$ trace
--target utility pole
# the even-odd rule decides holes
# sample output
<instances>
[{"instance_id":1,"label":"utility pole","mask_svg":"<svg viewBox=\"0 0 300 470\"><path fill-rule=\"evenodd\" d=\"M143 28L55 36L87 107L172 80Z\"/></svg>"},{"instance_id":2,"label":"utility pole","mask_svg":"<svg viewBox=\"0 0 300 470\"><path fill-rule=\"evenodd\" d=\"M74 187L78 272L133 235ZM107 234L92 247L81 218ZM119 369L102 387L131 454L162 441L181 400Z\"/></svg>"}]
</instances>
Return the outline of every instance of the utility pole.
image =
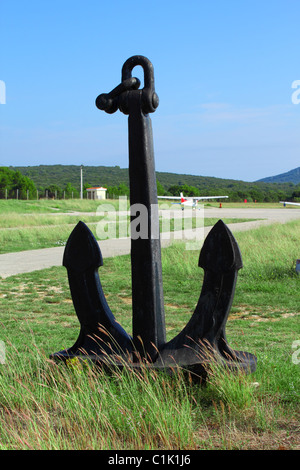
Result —
<instances>
[{"instance_id":1,"label":"utility pole","mask_svg":"<svg viewBox=\"0 0 300 470\"><path fill-rule=\"evenodd\" d=\"M80 171L80 199L83 199L83 167L81 164Z\"/></svg>"}]
</instances>

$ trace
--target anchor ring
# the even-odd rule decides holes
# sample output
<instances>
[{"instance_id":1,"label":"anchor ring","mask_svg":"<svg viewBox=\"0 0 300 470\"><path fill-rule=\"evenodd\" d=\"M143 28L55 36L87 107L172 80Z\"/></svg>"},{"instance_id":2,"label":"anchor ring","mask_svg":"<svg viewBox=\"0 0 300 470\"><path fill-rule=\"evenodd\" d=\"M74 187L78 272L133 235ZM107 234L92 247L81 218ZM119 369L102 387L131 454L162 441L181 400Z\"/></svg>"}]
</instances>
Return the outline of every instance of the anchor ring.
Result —
<instances>
[{"instance_id":1,"label":"anchor ring","mask_svg":"<svg viewBox=\"0 0 300 470\"><path fill-rule=\"evenodd\" d=\"M155 92L154 79L154 71L152 63L146 57L139 55L130 57L123 65L122 70L122 82L131 78L132 69L136 66L142 66L144 73L144 88L140 90L142 93L142 109L144 113L151 113L155 111L159 104L159 99L157 93ZM128 113L123 104L122 111L126 114Z\"/></svg>"}]
</instances>

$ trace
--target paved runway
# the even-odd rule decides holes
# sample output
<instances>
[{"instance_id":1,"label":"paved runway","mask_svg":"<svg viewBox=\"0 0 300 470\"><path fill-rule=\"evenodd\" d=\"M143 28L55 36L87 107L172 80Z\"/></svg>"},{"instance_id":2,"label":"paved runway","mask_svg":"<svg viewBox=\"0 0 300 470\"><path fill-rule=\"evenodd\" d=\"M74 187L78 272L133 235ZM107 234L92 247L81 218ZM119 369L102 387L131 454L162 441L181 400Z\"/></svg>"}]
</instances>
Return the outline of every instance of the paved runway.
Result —
<instances>
[{"instance_id":1,"label":"paved runway","mask_svg":"<svg viewBox=\"0 0 300 470\"><path fill-rule=\"evenodd\" d=\"M262 225L268 225L274 223L285 223L292 220L300 219L300 209L290 208L268 209L257 209L247 208L243 209L217 208L207 208L204 212L205 218L216 218L220 219L231 218L265 219L254 221L227 225L233 233L258 227ZM0 277L4 278L9 276L33 271L56 266L61 266L63 257L64 247L54 247L56 248L40 249L13 253L9 253L0 255ZM130 238L118 239L101 240L100 245L103 258L111 257L130 253ZM162 237L161 243L163 247L171 243L177 236L176 232L167 232ZM195 230L191 231L183 231L188 238L195 236ZM181 217L182 215L181 210L175 212L170 216ZM162 217L169 217L168 211L161 211ZM204 238L211 228L212 227L205 227L204 232ZM200 250L203 241L197 241Z\"/></svg>"}]
</instances>

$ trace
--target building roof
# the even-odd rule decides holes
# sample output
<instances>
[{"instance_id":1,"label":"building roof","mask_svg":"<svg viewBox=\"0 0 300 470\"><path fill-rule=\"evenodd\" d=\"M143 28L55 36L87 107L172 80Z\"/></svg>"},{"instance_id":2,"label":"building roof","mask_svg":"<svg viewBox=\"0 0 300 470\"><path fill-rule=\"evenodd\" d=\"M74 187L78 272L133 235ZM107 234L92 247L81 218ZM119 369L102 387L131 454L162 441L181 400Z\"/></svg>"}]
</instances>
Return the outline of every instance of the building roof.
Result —
<instances>
[{"instance_id":1,"label":"building roof","mask_svg":"<svg viewBox=\"0 0 300 470\"><path fill-rule=\"evenodd\" d=\"M107 190L107 188L101 187L89 187L91 188L86 188L87 192L89 190L101 189L99 190Z\"/></svg>"}]
</instances>

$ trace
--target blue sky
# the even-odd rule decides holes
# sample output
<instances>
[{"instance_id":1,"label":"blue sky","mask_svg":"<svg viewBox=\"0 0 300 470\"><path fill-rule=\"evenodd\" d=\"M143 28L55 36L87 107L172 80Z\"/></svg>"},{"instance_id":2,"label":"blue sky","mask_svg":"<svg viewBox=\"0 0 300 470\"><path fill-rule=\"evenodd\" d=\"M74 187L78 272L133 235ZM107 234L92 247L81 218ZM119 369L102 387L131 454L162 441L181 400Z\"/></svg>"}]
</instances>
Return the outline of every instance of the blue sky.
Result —
<instances>
[{"instance_id":1,"label":"blue sky","mask_svg":"<svg viewBox=\"0 0 300 470\"><path fill-rule=\"evenodd\" d=\"M127 130L127 117L119 112L109 115L95 108L95 98L101 93L109 91L120 83L122 64L132 55L140 54L149 58L154 66L156 90L160 100L159 106L151 118L153 127L156 170L254 181L260 178L285 172L300 166L300 104L292 103L292 83L300 78L299 56L300 32L300 0L205 0L149 0L145 2L78 0L0 0L0 79L6 84L6 104L0 104L0 165L7 166L51 164L100 165L128 167ZM132 74L142 78L141 70L137 67Z\"/></svg>"}]
</instances>

